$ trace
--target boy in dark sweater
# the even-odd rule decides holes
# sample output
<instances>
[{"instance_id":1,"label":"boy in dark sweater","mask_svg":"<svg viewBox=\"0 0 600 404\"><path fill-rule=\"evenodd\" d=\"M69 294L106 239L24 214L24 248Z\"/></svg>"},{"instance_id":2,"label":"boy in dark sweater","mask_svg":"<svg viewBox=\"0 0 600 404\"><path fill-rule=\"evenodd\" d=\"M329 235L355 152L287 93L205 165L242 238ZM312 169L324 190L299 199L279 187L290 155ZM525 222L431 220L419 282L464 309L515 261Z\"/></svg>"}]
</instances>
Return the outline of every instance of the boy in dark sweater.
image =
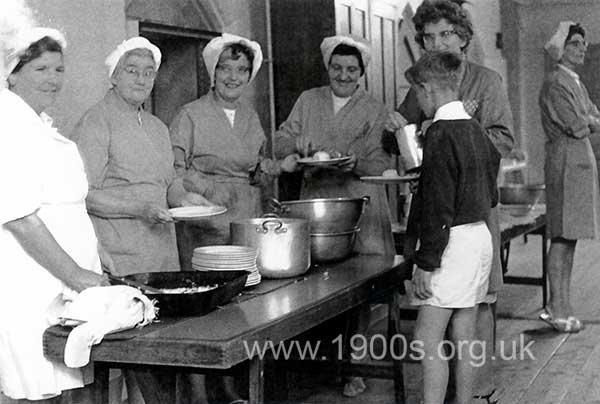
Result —
<instances>
[{"instance_id":1,"label":"boy in dark sweater","mask_svg":"<svg viewBox=\"0 0 600 404\"><path fill-rule=\"evenodd\" d=\"M440 349L448 324L453 347L452 352L455 356L456 394L457 403L471 403L473 387L473 351L475 323L478 304L483 301L487 291L492 258L491 236L485 223L491 208L497 204L496 176L499 166L500 156L480 125L466 113L457 93L462 71L462 57L448 52L438 52L425 55L404 74L416 93L421 109L434 120L425 135L421 176L409 218L407 232L418 239L419 247L416 253L411 303L420 307L414 339L423 345L424 404L443 403L448 375L448 358L442 356L444 350Z\"/></svg>"}]
</instances>

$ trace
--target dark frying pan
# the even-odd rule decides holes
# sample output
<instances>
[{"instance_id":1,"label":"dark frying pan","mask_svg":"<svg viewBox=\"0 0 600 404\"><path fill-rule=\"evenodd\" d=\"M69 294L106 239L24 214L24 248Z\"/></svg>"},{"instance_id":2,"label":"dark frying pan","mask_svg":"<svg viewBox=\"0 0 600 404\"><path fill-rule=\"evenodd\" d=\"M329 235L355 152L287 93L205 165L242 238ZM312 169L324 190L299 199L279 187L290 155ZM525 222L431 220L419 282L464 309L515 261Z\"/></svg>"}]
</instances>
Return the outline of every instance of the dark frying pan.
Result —
<instances>
[{"instance_id":1,"label":"dark frying pan","mask_svg":"<svg viewBox=\"0 0 600 404\"><path fill-rule=\"evenodd\" d=\"M202 292L173 294L169 293L151 293L146 289L145 293L149 298L158 300L159 316L168 317L178 317L200 315L206 314L218 306L225 304L242 291L245 285L248 274L246 271L210 271L206 272L196 271L183 271L179 272L160 272L144 273L127 276L123 279L129 280L158 289L172 289L186 287L191 287L217 285L217 288Z\"/></svg>"}]
</instances>

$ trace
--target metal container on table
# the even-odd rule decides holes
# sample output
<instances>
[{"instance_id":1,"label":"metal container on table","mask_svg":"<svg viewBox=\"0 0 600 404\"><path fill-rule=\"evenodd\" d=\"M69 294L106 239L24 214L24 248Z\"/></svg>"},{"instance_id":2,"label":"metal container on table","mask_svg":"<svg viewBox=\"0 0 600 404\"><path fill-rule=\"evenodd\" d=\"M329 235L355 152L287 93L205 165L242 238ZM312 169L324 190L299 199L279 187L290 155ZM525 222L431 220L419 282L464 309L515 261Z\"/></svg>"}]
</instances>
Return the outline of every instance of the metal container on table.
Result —
<instances>
[{"instance_id":1,"label":"metal container on table","mask_svg":"<svg viewBox=\"0 0 600 404\"><path fill-rule=\"evenodd\" d=\"M310 249L309 226L308 221L304 219L280 218L255 218L253 219L237 220L230 223L230 231L232 244L254 247L258 250L257 264L260 274L267 278L285 278L298 276L308 271L310 264Z\"/></svg>"},{"instance_id":2,"label":"metal container on table","mask_svg":"<svg viewBox=\"0 0 600 404\"><path fill-rule=\"evenodd\" d=\"M357 227L360 219L370 200L369 196L365 196L361 198L350 198L346 197L338 198L325 198L285 201L271 200L271 204L276 214L288 218L301 218L309 221L311 234L326 234L346 232L353 230Z\"/></svg>"},{"instance_id":3,"label":"metal container on table","mask_svg":"<svg viewBox=\"0 0 600 404\"><path fill-rule=\"evenodd\" d=\"M324 263L338 261L346 258L352 253L357 234L361 230L357 228L349 231L337 233L313 233L310 235L311 241L311 255L313 260L318 263Z\"/></svg>"}]
</instances>

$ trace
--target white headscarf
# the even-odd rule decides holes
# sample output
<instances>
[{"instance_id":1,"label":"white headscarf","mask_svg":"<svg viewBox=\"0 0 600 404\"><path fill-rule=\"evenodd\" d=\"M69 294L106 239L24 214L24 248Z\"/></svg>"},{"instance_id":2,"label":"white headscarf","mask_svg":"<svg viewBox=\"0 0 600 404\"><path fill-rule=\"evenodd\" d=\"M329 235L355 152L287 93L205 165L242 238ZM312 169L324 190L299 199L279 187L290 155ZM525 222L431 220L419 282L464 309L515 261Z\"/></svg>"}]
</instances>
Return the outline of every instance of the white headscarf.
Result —
<instances>
[{"instance_id":1,"label":"white headscarf","mask_svg":"<svg viewBox=\"0 0 600 404\"><path fill-rule=\"evenodd\" d=\"M25 6L22 0L2 0L2 11L0 14L0 87L5 86L7 76L12 70L9 65L12 61L11 55L14 55L19 38L22 33L30 29L35 25L29 9Z\"/></svg>"},{"instance_id":2,"label":"white headscarf","mask_svg":"<svg viewBox=\"0 0 600 404\"><path fill-rule=\"evenodd\" d=\"M343 44L356 48L360 52L365 70L371 59L371 51L370 44L366 39L352 35L338 35L324 38L320 46L321 51L323 58L323 62L326 68L328 68L333 51L338 45Z\"/></svg>"},{"instance_id":3,"label":"white headscarf","mask_svg":"<svg viewBox=\"0 0 600 404\"><path fill-rule=\"evenodd\" d=\"M14 43L13 49L9 52L8 59L7 69L9 73L16 67L24 53L29 47L29 46L45 37L49 37L58 42L63 50L67 48L67 43L62 33L55 29L43 27L35 27L22 31Z\"/></svg>"},{"instance_id":4,"label":"white headscarf","mask_svg":"<svg viewBox=\"0 0 600 404\"><path fill-rule=\"evenodd\" d=\"M219 58L225 47L232 44L239 43L244 45L251 49L254 57L252 69L252 74L249 79L249 83L254 79L258 72L262 63L263 59L262 51L260 45L256 42L243 37L231 34L224 33L219 37L213 38L205 47L202 52L205 64L210 77L211 86L214 81L214 74Z\"/></svg>"},{"instance_id":5,"label":"white headscarf","mask_svg":"<svg viewBox=\"0 0 600 404\"><path fill-rule=\"evenodd\" d=\"M564 50L565 43L571 26L576 25L573 21L563 21L560 22L557 30L555 33L545 45L544 47L546 50L555 61L559 61L562 57Z\"/></svg>"},{"instance_id":6,"label":"white headscarf","mask_svg":"<svg viewBox=\"0 0 600 404\"><path fill-rule=\"evenodd\" d=\"M147 49L152 53L154 61L156 65L155 70L157 71L160 67L162 55L158 47L145 38L137 36L139 37L133 37L124 41L106 58L105 63L108 67L109 78L113 76L114 71L120 60L126 53L135 49Z\"/></svg>"}]
</instances>

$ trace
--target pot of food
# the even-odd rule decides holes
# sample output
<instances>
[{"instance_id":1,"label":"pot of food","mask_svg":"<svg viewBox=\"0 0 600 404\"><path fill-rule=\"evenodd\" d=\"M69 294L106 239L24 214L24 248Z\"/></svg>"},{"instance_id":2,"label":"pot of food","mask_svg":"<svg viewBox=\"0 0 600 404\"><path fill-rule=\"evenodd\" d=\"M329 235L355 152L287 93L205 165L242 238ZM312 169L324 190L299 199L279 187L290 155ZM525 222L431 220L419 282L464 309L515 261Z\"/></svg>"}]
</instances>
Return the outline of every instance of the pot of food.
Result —
<instances>
[{"instance_id":1,"label":"pot of food","mask_svg":"<svg viewBox=\"0 0 600 404\"><path fill-rule=\"evenodd\" d=\"M255 247L258 251L257 264L260 274L267 278L285 278L298 276L308 271L310 264L310 249L309 226L308 221L303 219L283 218L261 218L238 220L230 222L231 244Z\"/></svg>"},{"instance_id":2,"label":"pot of food","mask_svg":"<svg viewBox=\"0 0 600 404\"><path fill-rule=\"evenodd\" d=\"M206 314L221 305L225 304L242 291L245 285L248 274L246 271L212 271L208 272L192 271L181 271L179 272L161 272L143 273L126 276L117 283L122 283L127 280L152 287L152 292L146 289L144 293L151 299L156 299L160 317L174 317L200 315Z\"/></svg>"},{"instance_id":3,"label":"pot of food","mask_svg":"<svg viewBox=\"0 0 600 404\"><path fill-rule=\"evenodd\" d=\"M311 256L314 262L321 263L332 262L344 259L352 253L357 234L361 230L357 228L350 231L335 233L324 233L322 234L314 233L310 235L311 241Z\"/></svg>"},{"instance_id":4,"label":"pot of food","mask_svg":"<svg viewBox=\"0 0 600 404\"><path fill-rule=\"evenodd\" d=\"M347 232L357 228L360 219L370 200L369 196L365 196L361 198L326 198L286 201L281 202L275 199L271 199L271 205L277 215L288 218L301 218L309 221L311 234L318 234Z\"/></svg>"}]
</instances>

